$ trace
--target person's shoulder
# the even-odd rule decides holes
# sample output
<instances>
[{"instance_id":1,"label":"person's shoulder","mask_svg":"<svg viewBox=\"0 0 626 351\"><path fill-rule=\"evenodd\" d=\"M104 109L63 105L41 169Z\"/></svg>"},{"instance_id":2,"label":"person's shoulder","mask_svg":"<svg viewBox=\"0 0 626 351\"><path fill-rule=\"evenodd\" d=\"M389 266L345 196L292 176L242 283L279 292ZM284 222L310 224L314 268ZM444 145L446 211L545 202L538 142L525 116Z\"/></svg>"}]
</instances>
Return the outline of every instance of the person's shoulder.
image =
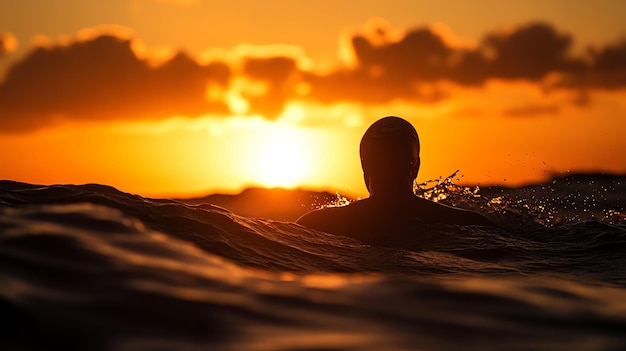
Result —
<instances>
[{"instance_id":1,"label":"person's shoulder","mask_svg":"<svg viewBox=\"0 0 626 351\"><path fill-rule=\"evenodd\" d=\"M447 224L464 225L469 225L492 226L497 227L497 225L489 219L480 213L465 209L450 206L428 200L422 198L416 197L415 206L419 208L419 212L425 221L430 222L434 222Z\"/></svg>"},{"instance_id":2,"label":"person's shoulder","mask_svg":"<svg viewBox=\"0 0 626 351\"><path fill-rule=\"evenodd\" d=\"M367 199L365 200L360 200L345 206L337 207L328 207L308 212L299 218L296 223L307 227L321 231L337 233L343 233L350 224L360 220L364 214L364 210L367 206Z\"/></svg>"},{"instance_id":3,"label":"person's shoulder","mask_svg":"<svg viewBox=\"0 0 626 351\"><path fill-rule=\"evenodd\" d=\"M296 222L297 223L306 226L310 226L320 222L321 221L326 221L332 218L339 216L346 211L347 207L352 205L346 205L348 206L336 207L327 207L315 210L308 212L300 217Z\"/></svg>"},{"instance_id":4,"label":"person's shoulder","mask_svg":"<svg viewBox=\"0 0 626 351\"><path fill-rule=\"evenodd\" d=\"M306 213L297 219L296 223L309 227L318 222L322 219L331 215L335 212L333 208L320 208L322 209L313 210Z\"/></svg>"},{"instance_id":5,"label":"person's shoulder","mask_svg":"<svg viewBox=\"0 0 626 351\"><path fill-rule=\"evenodd\" d=\"M321 209L313 210L308 212L301 216L297 219L296 223L309 227L319 221L320 218L324 216L329 212L327 208L323 208Z\"/></svg>"}]
</instances>

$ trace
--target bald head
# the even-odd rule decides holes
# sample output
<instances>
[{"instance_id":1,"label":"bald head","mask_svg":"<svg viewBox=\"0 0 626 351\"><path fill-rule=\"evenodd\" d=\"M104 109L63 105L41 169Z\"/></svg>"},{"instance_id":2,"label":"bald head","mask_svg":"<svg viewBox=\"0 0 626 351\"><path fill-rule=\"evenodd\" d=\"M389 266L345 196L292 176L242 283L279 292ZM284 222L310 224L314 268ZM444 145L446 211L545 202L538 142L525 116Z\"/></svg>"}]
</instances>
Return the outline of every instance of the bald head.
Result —
<instances>
[{"instance_id":1,"label":"bald head","mask_svg":"<svg viewBox=\"0 0 626 351\"><path fill-rule=\"evenodd\" d=\"M389 116L381 119L372 124L365 133L360 144L360 156L366 184L371 193L371 184L377 184L388 186L390 182L400 182L405 183L409 181L411 185L417 174L420 162L419 157L420 146L418 134L413 126L407 121L401 118L393 116Z\"/></svg>"}]
</instances>

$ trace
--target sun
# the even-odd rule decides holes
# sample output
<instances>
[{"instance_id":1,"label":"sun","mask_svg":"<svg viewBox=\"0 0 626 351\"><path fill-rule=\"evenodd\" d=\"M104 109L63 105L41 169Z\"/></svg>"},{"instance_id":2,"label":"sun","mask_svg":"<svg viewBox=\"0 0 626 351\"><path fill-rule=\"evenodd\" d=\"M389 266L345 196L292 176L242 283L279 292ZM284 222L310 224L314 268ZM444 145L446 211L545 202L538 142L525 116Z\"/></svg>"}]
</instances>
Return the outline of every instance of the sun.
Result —
<instances>
[{"instance_id":1,"label":"sun","mask_svg":"<svg viewBox=\"0 0 626 351\"><path fill-rule=\"evenodd\" d=\"M254 164L255 180L267 187L280 187L291 188L299 185L306 176L308 164L306 160L307 151L303 139L298 137L298 133L293 130L287 129L275 129L267 131L255 146L255 160Z\"/></svg>"},{"instance_id":2,"label":"sun","mask_svg":"<svg viewBox=\"0 0 626 351\"><path fill-rule=\"evenodd\" d=\"M260 182L269 187L293 187L304 177L304 171L303 156L297 152L297 149L287 143L283 143L279 141L272 141L265 145L261 148L257 166L257 177Z\"/></svg>"}]
</instances>

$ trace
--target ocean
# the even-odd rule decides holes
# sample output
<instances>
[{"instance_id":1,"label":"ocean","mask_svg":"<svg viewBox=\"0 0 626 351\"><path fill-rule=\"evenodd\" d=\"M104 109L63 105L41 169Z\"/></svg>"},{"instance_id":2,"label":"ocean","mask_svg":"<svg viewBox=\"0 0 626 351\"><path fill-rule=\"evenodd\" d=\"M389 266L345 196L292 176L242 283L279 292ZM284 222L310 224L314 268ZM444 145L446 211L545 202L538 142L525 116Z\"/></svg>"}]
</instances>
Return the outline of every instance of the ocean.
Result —
<instances>
[{"instance_id":1,"label":"ocean","mask_svg":"<svg viewBox=\"0 0 626 351\"><path fill-rule=\"evenodd\" d=\"M418 196L479 211L501 225L503 229L468 226L432 225L409 228L414 239L377 245L307 229L294 223L296 217L315 206L334 206L351 201L341 195L283 190L254 190L245 211L239 209L244 195L195 199L152 199L125 193L107 185L38 185L0 180L0 350L625 350L626 342L626 177L600 174L572 174L522 188L456 186L450 178L419 185ZM266 211L275 203L291 204L279 214Z\"/></svg>"}]
</instances>

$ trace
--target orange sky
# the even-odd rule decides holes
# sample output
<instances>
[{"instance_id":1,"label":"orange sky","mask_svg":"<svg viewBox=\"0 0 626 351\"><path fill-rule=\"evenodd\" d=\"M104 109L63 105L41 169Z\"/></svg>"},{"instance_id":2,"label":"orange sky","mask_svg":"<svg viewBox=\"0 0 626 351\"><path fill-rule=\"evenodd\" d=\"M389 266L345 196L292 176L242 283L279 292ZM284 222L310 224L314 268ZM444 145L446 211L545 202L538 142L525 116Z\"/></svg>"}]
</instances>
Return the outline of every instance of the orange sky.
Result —
<instances>
[{"instance_id":1,"label":"orange sky","mask_svg":"<svg viewBox=\"0 0 626 351\"><path fill-rule=\"evenodd\" d=\"M386 115L400 115L414 124L422 141L422 167L418 181L448 176L459 168L463 183L518 185L568 171L597 171L625 173L626 127L626 25L617 14L626 12L626 5L620 1L574 2L563 1L477 2L376 1L315 2L316 6L283 1L235 1L217 6L212 1L120 0L98 3L60 0L46 2L26 1L0 3L0 141L0 178L35 183L100 183L148 196L197 195L215 191L236 192L247 186L281 186L336 190L349 195L366 196L358 158L358 142L370 123Z\"/></svg>"}]
</instances>

